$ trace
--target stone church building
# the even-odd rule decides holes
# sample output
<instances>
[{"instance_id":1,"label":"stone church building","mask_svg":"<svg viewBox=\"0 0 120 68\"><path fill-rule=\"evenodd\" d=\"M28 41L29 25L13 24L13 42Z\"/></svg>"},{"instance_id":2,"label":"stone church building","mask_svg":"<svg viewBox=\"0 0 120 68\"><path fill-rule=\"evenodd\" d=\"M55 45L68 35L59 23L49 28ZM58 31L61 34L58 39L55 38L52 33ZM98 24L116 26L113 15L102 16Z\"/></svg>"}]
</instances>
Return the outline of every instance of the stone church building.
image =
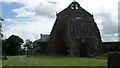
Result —
<instances>
[{"instance_id":1,"label":"stone church building","mask_svg":"<svg viewBox=\"0 0 120 68\"><path fill-rule=\"evenodd\" d=\"M82 8L78 2L75 1L73 2L66 8L62 11L57 14L56 13L57 17L51 32L49 38L48 46L46 48L46 54L57 55L64 55L76 57L91 57L96 55L99 54L99 48L98 48L99 46L102 42L99 29L98 29L97 25L94 20L93 15L88 12L84 9Z\"/></svg>"}]
</instances>

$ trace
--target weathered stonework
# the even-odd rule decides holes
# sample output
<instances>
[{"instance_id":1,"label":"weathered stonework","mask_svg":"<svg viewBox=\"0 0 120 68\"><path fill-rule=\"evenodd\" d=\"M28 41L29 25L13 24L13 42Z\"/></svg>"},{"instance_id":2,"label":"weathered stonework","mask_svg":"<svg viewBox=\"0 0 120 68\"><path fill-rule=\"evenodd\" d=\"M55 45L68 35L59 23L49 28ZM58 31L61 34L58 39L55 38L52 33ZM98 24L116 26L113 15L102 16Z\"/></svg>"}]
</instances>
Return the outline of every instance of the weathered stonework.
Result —
<instances>
[{"instance_id":1,"label":"weathered stonework","mask_svg":"<svg viewBox=\"0 0 120 68\"><path fill-rule=\"evenodd\" d=\"M102 43L99 30L93 18L93 15L92 15L81 7L78 3L74 1L75 2L73 2L65 9L57 14L57 18L54 25L50 35L49 44L48 42L47 52L48 54L57 55L64 55L76 57L90 57L98 54L99 52L98 46Z\"/></svg>"}]
</instances>

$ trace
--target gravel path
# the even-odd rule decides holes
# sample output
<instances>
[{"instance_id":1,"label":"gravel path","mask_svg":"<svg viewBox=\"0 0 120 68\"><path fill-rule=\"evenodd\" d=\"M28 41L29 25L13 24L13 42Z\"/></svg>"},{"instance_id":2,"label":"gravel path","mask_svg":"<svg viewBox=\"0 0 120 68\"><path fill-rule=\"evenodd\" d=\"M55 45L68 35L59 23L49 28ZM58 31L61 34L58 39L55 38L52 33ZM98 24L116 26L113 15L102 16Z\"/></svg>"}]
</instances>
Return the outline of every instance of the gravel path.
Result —
<instances>
[{"instance_id":1,"label":"gravel path","mask_svg":"<svg viewBox=\"0 0 120 68\"><path fill-rule=\"evenodd\" d=\"M106 61L107 63L108 60L101 59L93 58L89 58L92 59L103 61Z\"/></svg>"}]
</instances>

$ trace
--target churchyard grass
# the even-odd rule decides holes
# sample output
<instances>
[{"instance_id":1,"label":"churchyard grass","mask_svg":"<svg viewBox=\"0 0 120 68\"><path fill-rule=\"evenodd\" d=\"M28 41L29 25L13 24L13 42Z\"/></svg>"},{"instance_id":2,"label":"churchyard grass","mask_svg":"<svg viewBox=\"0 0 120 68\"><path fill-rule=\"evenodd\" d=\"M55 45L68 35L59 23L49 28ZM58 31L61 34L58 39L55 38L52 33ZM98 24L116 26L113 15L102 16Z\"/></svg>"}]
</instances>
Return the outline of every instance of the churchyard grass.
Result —
<instances>
[{"instance_id":1,"label":"churchyard grass","mask_svg":"<svg viewBox=\"0 0 120 68\"><path fill-rule=\"evenodd\" d=\"M114 52L109 52L103 53L98 56L94 57L94 58L106 60L108 59L108 54L115 53L120 53L120 51L112 51Z\"/></svg>"},{"instance_id":2,"label":"churchyard grass","mask_svg":"<svg viewBox=\"0 0 120 68\"><path fill-rule=\"evenodd\" d=\"M23 62L19 62L19 59L18 61L19 57L17 56L8 56L8 60L3 60L2 63L3 66L107 66L107 62L105 61L98 60L94 59L84 58L77 57L73 57L59 56L53 56L41 55L37 55L29 57L28 57L24 55L23 60Z\"/></svg>"},{"instance_id":3,"label":"churchyard grass","mask_svg":"<svg viewBox=\"0 0 120 68\"><path fill-rule=\"evenodd\" d=\"M100 55L95 57L95 58L100 59L107 60L108 58L108 53L104 53Z\"/></svg>"},{"instance_id":4,"label":"churchyard grass","mask_svg":"<svg viewBox=\"0 0 120 68\"><path fill-rule=\"evenodd\" d=\"M0 67L2 67L2 59L0 57Z\"/></svg>"}]
</instances>

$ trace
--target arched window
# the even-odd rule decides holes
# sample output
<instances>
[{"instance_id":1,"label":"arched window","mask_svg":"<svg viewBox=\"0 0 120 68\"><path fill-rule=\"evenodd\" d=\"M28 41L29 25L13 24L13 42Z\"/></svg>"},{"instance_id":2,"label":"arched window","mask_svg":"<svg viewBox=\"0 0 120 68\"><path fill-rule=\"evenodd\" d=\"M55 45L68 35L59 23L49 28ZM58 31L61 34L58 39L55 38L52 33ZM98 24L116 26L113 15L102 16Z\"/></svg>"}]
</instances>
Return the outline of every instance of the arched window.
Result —
<instances>
[{"instance_id":1,"label":"arched window","mask_svg":"<svg viewBox=\"0 0 120 68\"><path fill-rule=\"evenodd\" d=\"M71 4L71 9L78 9L78 4Z\"/></svg>"},{"instance_id":2,"label":"arched window","mask_svg":"<svg viewBox=\"0 0 120 68\"><path fill-rule=\"evenodd\" d=\"M75 8L78 9L78 5L76 3Z\"/></svg>"},{"instance_id":3,"label":"arched window","mask_svg":"<svg viewBox=\"0 0 120 68\"><path fill-rule=\"evenodd\" d=\"M79 24L75 24L74 29L74 34L79 34L80 32L80 25Z\"/></svg>"},{"instance_id":4,"label":"arched window","mask_svg":"<svg viewBox=\"0 0 120 68\"><path fill-rule=\"evenodd\" d=\"M72 3L71 5L71 9L74 9L74 7Z\"/></svg>"}]
</instances>

